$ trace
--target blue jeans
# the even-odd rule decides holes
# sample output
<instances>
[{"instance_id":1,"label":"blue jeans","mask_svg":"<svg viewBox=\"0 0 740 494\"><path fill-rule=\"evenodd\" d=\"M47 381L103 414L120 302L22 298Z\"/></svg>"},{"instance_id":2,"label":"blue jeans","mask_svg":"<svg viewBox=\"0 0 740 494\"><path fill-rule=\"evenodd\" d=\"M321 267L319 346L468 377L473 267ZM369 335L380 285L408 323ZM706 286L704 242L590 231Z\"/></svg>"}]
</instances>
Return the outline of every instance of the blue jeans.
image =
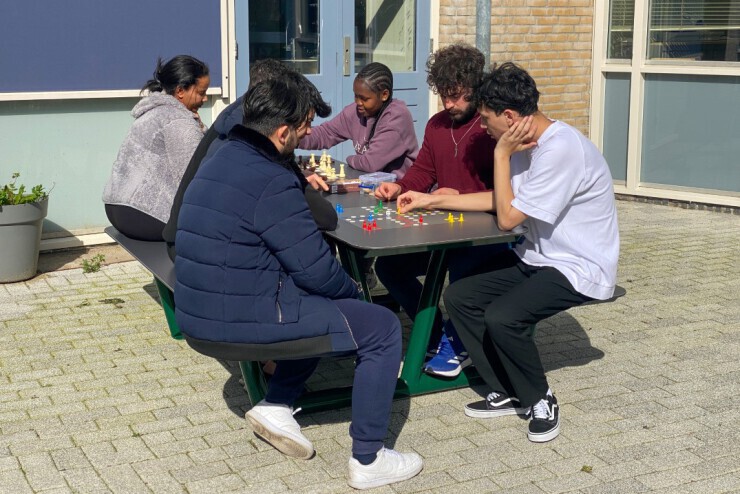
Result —
<instances>
[{"instance_id":1,"label":"blue jeans","mask_svg":"<svg viewBox=\"0 0 740 494\"><path fill-rule=\"evenodd\" d=\"M350 435L353 440L352 452L359 455L375 453L381 449L388 429L393 396L400 367L402 349L401 326L396 315L384 307L353 299L343 299L334 301L345 317L358 347L352 393L352 419L350 427ZM274 374L270 380L265 401L292 406L303 390L305 383L318 366L319 358L279 361Z\"/></svg>"},{"instance_id":2,"label":"blue jeans","mask_svg":"<svg viewBox=\"0 0 740 494\"><path fill-rule=\"evenodd\" d=\"M431 253L425 252L381 257L377 259L375 266L376 275L392 297L397 301L412 320L416 317L422 290L422 284L417 278L426 274ZM494 244L488 245L447 250L446 254L448 265L449 282L452 283L460 279L476 274L488 271L493 264L497 256L510 249L508 244ZM432 336L432 344L441 338L442 319L441 313L438 309Z\"/></svg>"}]
</instances>

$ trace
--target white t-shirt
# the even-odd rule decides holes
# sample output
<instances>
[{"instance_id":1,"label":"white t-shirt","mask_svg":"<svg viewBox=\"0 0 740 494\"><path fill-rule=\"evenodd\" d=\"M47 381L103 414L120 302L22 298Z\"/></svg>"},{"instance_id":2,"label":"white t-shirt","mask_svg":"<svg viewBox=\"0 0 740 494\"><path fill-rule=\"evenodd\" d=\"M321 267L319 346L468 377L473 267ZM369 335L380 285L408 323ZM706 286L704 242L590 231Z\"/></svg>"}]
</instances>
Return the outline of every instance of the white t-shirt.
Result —
<instances>
[{"instance_id":1,"label":"white t-shirt","mask_svg":"<svg viewBox=\"0 0 740 494\"><path fill-rule=\"evenodd\" d=\"M516 247L516 252L524 263L534 266L551 266L561 272L579 293L600 300L611 298L614 291L619 251L619 236L612 180L607 163L594 144L572 126L554 120L540 138L535 148L514 154L511 158L511 179L514 196L512 206L529 216L522 224L528 228L524 242Z\"/></svg>"}]
</instances>

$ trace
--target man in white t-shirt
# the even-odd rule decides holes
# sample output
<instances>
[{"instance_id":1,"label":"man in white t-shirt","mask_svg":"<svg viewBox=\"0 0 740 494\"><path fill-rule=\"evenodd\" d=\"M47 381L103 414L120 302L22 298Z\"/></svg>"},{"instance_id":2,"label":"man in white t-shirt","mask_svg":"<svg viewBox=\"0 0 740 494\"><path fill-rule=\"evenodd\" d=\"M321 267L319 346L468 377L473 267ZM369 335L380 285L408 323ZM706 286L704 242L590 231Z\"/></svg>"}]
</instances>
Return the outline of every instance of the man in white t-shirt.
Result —
<instances>
[{"instance_id":1,"label":"man in white t-shirt","mask_svg":"<svg viewBox=\"0 0 740 494\"><path fill-rule=\"evenodd\" d=\"M550 441L559 435L559 412L557 401L549 387L533 336L534 323L554 314L593 299L609 299L614 292L619 251L619 236L611 175L607 163L594 144L572 126L549 119L537 109L539 93L531 76L515 64L505 63L486 76L475 94L482 125L497 143L494 153L494 193L485 192L451 196L436 196L408 192L397 199L403 213L418 208L454 209L464 211L496 211L498 226L506 231L522 225L527 229L524 240L510 253L501 255L492 271L462 279L450 285L444 295L445 306L480 375L492 390L484 400L465 406L466 415L480 419L520 413L530 417L528 437L533 442Z\"/></svg>"}]
</instances>

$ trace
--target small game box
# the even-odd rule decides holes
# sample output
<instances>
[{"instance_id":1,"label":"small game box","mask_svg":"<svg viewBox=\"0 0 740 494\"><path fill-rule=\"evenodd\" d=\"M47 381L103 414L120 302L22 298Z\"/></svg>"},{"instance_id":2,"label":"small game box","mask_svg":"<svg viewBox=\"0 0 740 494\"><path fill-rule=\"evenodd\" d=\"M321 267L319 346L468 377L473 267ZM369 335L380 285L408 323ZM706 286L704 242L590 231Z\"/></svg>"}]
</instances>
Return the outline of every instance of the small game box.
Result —
<instances>
[{"instance_id":1,"label":"small game box","mask_svg":"<svg viewBox=\"0 0 740 494\"><path fill-rule=\"evenodd\" d=\"M334 181L328 181L327 183L329 187L329 193L334 194L343 194L349 192L358 192L360 183L359 179L338 179Z\"/></svg>"},{"instance_id":2,"label":"small game box","mask_svg":"<svg viewBox=\"0 0 740 494\"><path fill-rule=\"evenodd\" d=\"M359 178L361 185L377 185L383 182L395 182L397 178L396 174L391 173L381 172L375 172L373 173L360 175Z\"/></svg>"}]
</instances>

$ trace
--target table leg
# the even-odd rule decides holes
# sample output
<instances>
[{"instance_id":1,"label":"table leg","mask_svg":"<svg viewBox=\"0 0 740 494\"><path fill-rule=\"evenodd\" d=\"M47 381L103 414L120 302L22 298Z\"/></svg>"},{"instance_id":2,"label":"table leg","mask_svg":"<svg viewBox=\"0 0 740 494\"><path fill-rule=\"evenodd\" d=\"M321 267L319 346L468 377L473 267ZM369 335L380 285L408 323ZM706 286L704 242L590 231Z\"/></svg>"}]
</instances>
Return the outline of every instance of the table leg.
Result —
<instances>
[{"instance_id":1,"label":"table leg","mask_svg":"<svg viewBox=\"0 0 740 494\"><path fill-rule=\"evenodd\" d=\"M351 277L360 283L363 289L365 301L372 302L372 300L369 287L368 287L361 261L364 257L362 253L359 252L342 245L338 245L337 248L342 266L346 269Z\"/></svg>"},{"instance_id":2,"label":"table leg","mask_svg":"<svg viewBox=\"0 0 740 494\"><path fill-rule=\"evenodd\" d=\"M470 382L469 377L477 377L477 373L465 371L461 373L455 378L446 378L424 374L422 369L427 349L447 271L447 262L444 250L434 250L431 254L417 313L410 336L397 391L397 394L415 395L469 386Z\"/></svg>"},{"instance_id":3,"label":"table leg","mask_svg":"<svg viewBox=\"0 0 740 494\"><path fill-rule=\"evenodd\" d=\"M253 407L255 405L265 397L267 389L267 383L259 362L249 361L239 361L240 368L244 382L244 386Z\"/></svg>"}]
</instances>

